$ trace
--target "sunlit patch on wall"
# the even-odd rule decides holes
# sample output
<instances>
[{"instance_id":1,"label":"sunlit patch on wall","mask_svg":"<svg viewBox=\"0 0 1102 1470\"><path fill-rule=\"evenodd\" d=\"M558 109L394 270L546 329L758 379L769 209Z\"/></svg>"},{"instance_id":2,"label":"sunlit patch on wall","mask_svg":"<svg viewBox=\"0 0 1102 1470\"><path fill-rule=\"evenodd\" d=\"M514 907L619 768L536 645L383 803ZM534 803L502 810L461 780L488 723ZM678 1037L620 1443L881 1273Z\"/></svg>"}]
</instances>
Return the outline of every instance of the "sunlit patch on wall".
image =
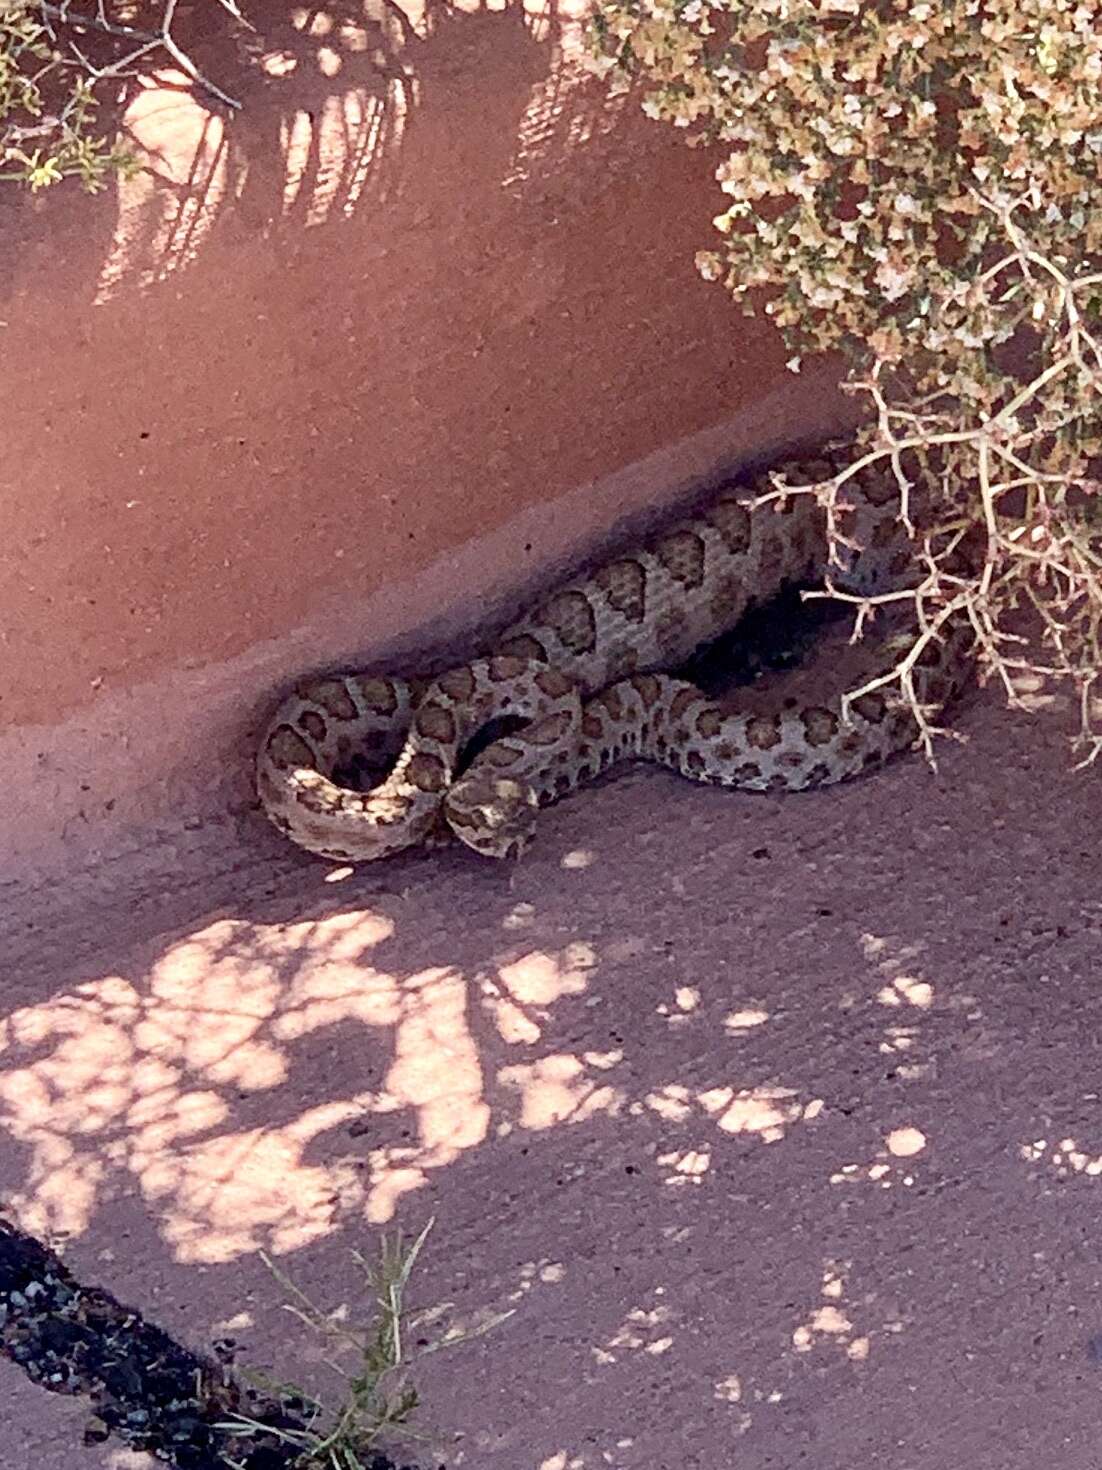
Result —
<instances>
[{"instance_id":1,"label":"sunlit patch on wall","mask_svg":"<svg viewBox=\"0 0 1102 1470\"><path fill-rule=\"evenodd\" d=\"M255 56L255 65L278 93L280 83L293 84L296 104L289 104L279 126L283 218L294 215L306 229L356 213L383 154L401 146L410 110L418 102L419 82L397 59L402 47L401 31L376 42L377 58L367 28L348 19L337 24L325 11L297 12L293 21L303 36L303 47L275 47ZM249 147L267 147L266 135L250 132L240 118L232 127L206 109L189 89L185 74L163 71L148 79L128 106L122 122L127 138L147 165L135 178L117 180L117 224L97 286L96 305L110 300L122 287L142 288L164 280L196 261L224 209L242 196L253 168L269 170L273 160L249 157ZM302 101L303 90L313 80L319 94L308 104ZM387 76L375 65L376 59L393 63Z\"/></svg>"},{"instance_id":2,"label":"sunlit patch on wall","mask_svg":"<svg viewBox=\"0 0 1102 1470\"><path fill-rule=\"evenodd\" d=\"M630 99L595 89L590 71L584 23L589 11L583 0L560 0L552 5L545 0L523 0L527 29L534 42L553 48L546 75L533 89L517 134L515 150L502 181L503 189L519 195L534 178L562 172L569 156L617 125Z\"/></svg>"},{"instance_id":3,"label":"sunlit patch on wall","mask_svg":"<svg viewBox=\"0 0 1102 1470\"><path fill-rule=\"evenodd\" d=\"M148 168L129 179L117 179L117 219L113 239L100 274L94 303L103 305L125 284L140 288L166 278L195 259L227 197L241 195L247 174L243 167L231 178L225 123L207 110L186 90L188 78L181 73L162 73L164 86L150 85L137 92L122 121L127 134L150 161Z\"/></svg>"}]
</instances>

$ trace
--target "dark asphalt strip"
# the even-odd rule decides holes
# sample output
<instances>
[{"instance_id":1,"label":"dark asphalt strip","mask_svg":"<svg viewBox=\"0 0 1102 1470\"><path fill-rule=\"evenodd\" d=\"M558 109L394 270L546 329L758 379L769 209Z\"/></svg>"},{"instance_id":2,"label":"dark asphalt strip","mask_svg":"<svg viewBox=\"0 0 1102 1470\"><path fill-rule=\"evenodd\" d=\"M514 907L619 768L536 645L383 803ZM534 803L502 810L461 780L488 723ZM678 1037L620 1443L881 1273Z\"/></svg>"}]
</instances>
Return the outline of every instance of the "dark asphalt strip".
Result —
<instances>
[{"instance_id":1,"label":"dark asphalt strip","mask_svg":"<svg viewBox=\"0 0 1102 1470\"><path fill-rule=\"evenodd\" d=\"M235 1462L250 1470L291 1470L297 1451L274 1434L257 1431L242 1438L215 1427L237 1411L273 1429L303 1430L303 1419L235 1379L225 1364L197 1356L102 1289L80 1285L55 1253L0 1217L0 1353L21 1367L31 1380L51 1392L87 1398L91 1412L83 1437L86 1446L115 1435L133 1449L146 1451L180 1470L224 1470ZM386 1456L376 1455L365 1463L365 1470L399 1470Z\"/></svg>"}]
</instances>

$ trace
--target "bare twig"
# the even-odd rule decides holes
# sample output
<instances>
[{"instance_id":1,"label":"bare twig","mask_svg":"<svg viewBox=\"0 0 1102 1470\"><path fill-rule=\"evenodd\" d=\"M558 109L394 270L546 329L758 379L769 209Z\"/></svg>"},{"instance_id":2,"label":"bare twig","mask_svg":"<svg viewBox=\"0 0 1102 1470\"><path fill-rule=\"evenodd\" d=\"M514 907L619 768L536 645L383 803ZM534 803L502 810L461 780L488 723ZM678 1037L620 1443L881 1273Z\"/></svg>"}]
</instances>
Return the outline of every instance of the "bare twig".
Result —
<instances>
[{"instance_id":1,"label":"bare twig","mask_svg":"<svg viewBox=\"0 0 1102 1470\"><path fill-rule=\"evenodd\" d=\"M69 43L77 56L95 79L123 75L138 60L161 47L198 86L232 110L240 110L241 102L225 91L203 72L176 40L172 28L179 0L167 0L160 27L157 31L148 31L109 19L104 10L103 0L97 0L96 14L73 11L67 0L55 5L51 0L39 0L39 9L45 23L55 22L66 29L85 30L133 43L133 50L103 68L93 66L70 39ZM239 22L248 25L233 0L217 0ZM57 34L50 25L51 36Z\"/></svg>"},{"instance_id":2,"label":"bare twig","mask_svg":"<svg viewBox=\"0 0 1102 1470\"><path fill-rule=\"evenodd\" d=\"M979 279L988 285L1016 270L1018 281L1054 300L1056 331L1047 362L1029 381L1009 386L987 414L965 408L939 391L912 403L892 402L882 383L887 364L878 358L865 378L849 380L846 387L869 395L873 422L858 436L859 452L828 479L797 485L773 474L773 488L755 498L755 506L796 494L813 495L823 508L835 567L856 544L839 526L845 485L878 466L890 465L899 494L899 520L913 545L920 525L911 498L913 477L903 455L942 456L941 482L935 495L928 475L921 545L914 548L925 573L910 586L867 596L845 590L828 575L822 588L803 595L840 601L854 608L853 639L860 638L878 607L911 604L917 632L903 657L844 697L846 714L860 698L895 685L911 708L921 744L932 761L932 738L939 733L918 696L914 676L930 643L961 617L970 626L982 676L997 678L1011 706L1023 703L1014 681L1022 673L1073 681L1078 691L1083 765L1102 755L1102 702L1096 692L1102 679L1102 535L1068 508L1068 491L1077 488L1088 496L1102 497L1102 486L1086 477L1086 458L1049 458L1058 433L1076 429L1099 410L1083 393L1102 394L1102 346L1079 305L1086 290L1102 286L1102 272L1071 273L1030 243L1012 205L981 201L997 218L1012 249ZM1009 653L1028 640L1002 626L1008 610L1025 607L1035 615L1040 647L1032 658ZM949 570L973 530L983 542L970 569L961 574ZM1007 514L1010 495L1024 496L1024 509ZM1063 389L1069 374L1075 374L1075 398Z\"/></svg>"}]
</instances>

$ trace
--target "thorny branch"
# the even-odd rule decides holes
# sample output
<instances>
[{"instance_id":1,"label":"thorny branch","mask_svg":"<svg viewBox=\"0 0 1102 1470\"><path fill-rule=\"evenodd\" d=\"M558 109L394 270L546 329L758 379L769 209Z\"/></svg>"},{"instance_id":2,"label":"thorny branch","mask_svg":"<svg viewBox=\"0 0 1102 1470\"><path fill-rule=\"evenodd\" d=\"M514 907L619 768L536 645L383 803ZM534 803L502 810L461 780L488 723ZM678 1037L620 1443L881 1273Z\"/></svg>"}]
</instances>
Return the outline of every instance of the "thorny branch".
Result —
<instances>
[{"instance_id":1,"label":"thorny branch","mask_svg":"<svg viewBox=\"0 0 1102 1470\"><path fill-rule=\"evenodd\" d=\"M999 677L1015 703L1049 676L1070 683L1080 710L1083 760L1102 766L1102 212L1097 209L1102 55L1102 1L987 0L892 6L845 0L596 0L591 61L616 94L644 81L643 111L685 131L687 142L720 149L715 176L726 202L712 222L718 238L695 258L703 278L720 284L746 315L771 318L798 374L805 355L840 351L852 374L841 386L862 396L863 418L856 439L815 485L780 485L766 499L800 490L820 501L831 546L831 578L851 560L847 536L857 475L878 495L896 489L900 530L910 534L910 588L890 600L909 607L928 653L940 612L952 623L951 642L972 641L982 677ZM856 598L858 633L878 604ZM895 672L905 694L907 670L901 659Z\"/></svg>"},{"instance_id":2,"label":"thorny branch","mask_svg":"<svg viewBox=\"0 0 1102 1470\"><path fill-rule=\"evenodd\" d=\"M756 498L757 505L795 494L813 494L824 508L833 565L842 562L838 547L852 545L838 528L848 504L843 488L858 476L878 466L890 466L901 499L898 514L925 574L911 587L871 596L846 593L827 580L824 590L805 594L850 603L856 608L855 640L879 605L911 602L917 631L903 658L846 696L845 709L863 696L894 683L913 709L921 745L932 762L932 740L940 733L914 696L913 671L927 648L956 619L970 623L982 675L999 679L1011 705L1022 705L1022 679L1068 678L1078 694L1080 769L1102 756L1102 485L1067 456L1059 431L1097 421L1102 412L1102 341L1086 326L1082 294L1102 286L1102 273L1076 274L1031 244L1013 216L1020 203L976 198L995 216L1011 249L982 278L988 285L1011 269L1039 294L1047 290L1055 324L1046 366L990 413L949 401L931 411L940 393L907 408L891 402L883 384L891 365L878 355L868 377L845 383L847 391L868 393L875 414L857 438L864 450L834 476L812 484L791 484L774 474L775 489ZM1041 656L1010 656L1009 647L1025 647L1030 641L1002 626L1005 612L1022 608L1035 616ZM938 485L920 526L911 499L916 481L904 470L904 455L924 469L926 486ZM952 569L965 537L973 528L981 532L982 548L964 575Z\"/></svg>"},{"instance_id":3,"label":"thorny branch","mask_svg":"<svg viewBox=\"0 0 1102 1470\"><path fill-rule=\"evenodd\" d=\"M164 0L151 11L156 23L149 29L130 23L133 13L114 8L113 0L0 0L0 181L18 181L35 190L77 175L90 193L104 187L109 175L130 176L141 164L120 137L98 136L94 126L103 86L170 63L184 73L187 86L234 112L241 103L201 70L175 33L179 0ZM215 0L237 25L253 30L234 0ZM115 99L122 100L116 84Z\"/></svg>"},{"instance_id":4,"label":"thorny branch","mask_svg":"<svg viewBox=\"0 0 1102 1470\"><path fill-rule=\"evenodd\" d=\"M68 0L56 5L49 0L38 0L38 8L47 32L55 42L64 41L82 66L94 80L131 74L134 64L155 50L163 49L197 85L231 109L238 110L242 104L201 71L176 40L172 29L179 0L167 0L159 29L148 31L113 20L107 16L103 0L96 0L95 14L74 11ZM131 49L105 66L95 66L73 39L73 33L93 32L130 43ZM218 0L219 4L241 24L248 25L234 0ZM54 23L63 30L60 37Z\"/></svg>"}]
</instances>

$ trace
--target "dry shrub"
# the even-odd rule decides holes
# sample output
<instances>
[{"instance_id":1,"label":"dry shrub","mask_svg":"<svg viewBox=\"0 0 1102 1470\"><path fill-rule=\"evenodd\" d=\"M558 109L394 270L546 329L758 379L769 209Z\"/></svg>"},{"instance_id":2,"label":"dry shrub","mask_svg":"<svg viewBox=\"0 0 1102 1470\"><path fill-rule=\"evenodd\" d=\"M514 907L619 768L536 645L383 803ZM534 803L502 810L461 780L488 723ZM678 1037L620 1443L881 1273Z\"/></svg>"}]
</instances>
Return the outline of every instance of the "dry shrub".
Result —
<instances>
[{"instance_id":1,"label":"dry shrub","mask_svg":"<svg viewBox=\"0 0 1102 1470\"><path fill-rule=\"evenodd\" d=\"M596 0L592 64L617 90L641 86L644 111L723 153L715 177L730 203L713 221L721 241L696 257L702 274L724 285L749 315L764 309L783 334L795 372L806 354L840 350L847 365L844 387L866 405L850 465L822 485L795 487L834 509L852 476L877 464L897 478L915 556L913 599L922 639L936 636L948 619L968 619L976 638L981 675L1000 680L1012 704L1037 683L1063 682L1074 690L1081 718L1077 744L1085 763L1102 751L1102 485L1097 477L1102 444L1102 0ZM979 546L961 570L963 546Z\"/></svg>"}]
</instances>

